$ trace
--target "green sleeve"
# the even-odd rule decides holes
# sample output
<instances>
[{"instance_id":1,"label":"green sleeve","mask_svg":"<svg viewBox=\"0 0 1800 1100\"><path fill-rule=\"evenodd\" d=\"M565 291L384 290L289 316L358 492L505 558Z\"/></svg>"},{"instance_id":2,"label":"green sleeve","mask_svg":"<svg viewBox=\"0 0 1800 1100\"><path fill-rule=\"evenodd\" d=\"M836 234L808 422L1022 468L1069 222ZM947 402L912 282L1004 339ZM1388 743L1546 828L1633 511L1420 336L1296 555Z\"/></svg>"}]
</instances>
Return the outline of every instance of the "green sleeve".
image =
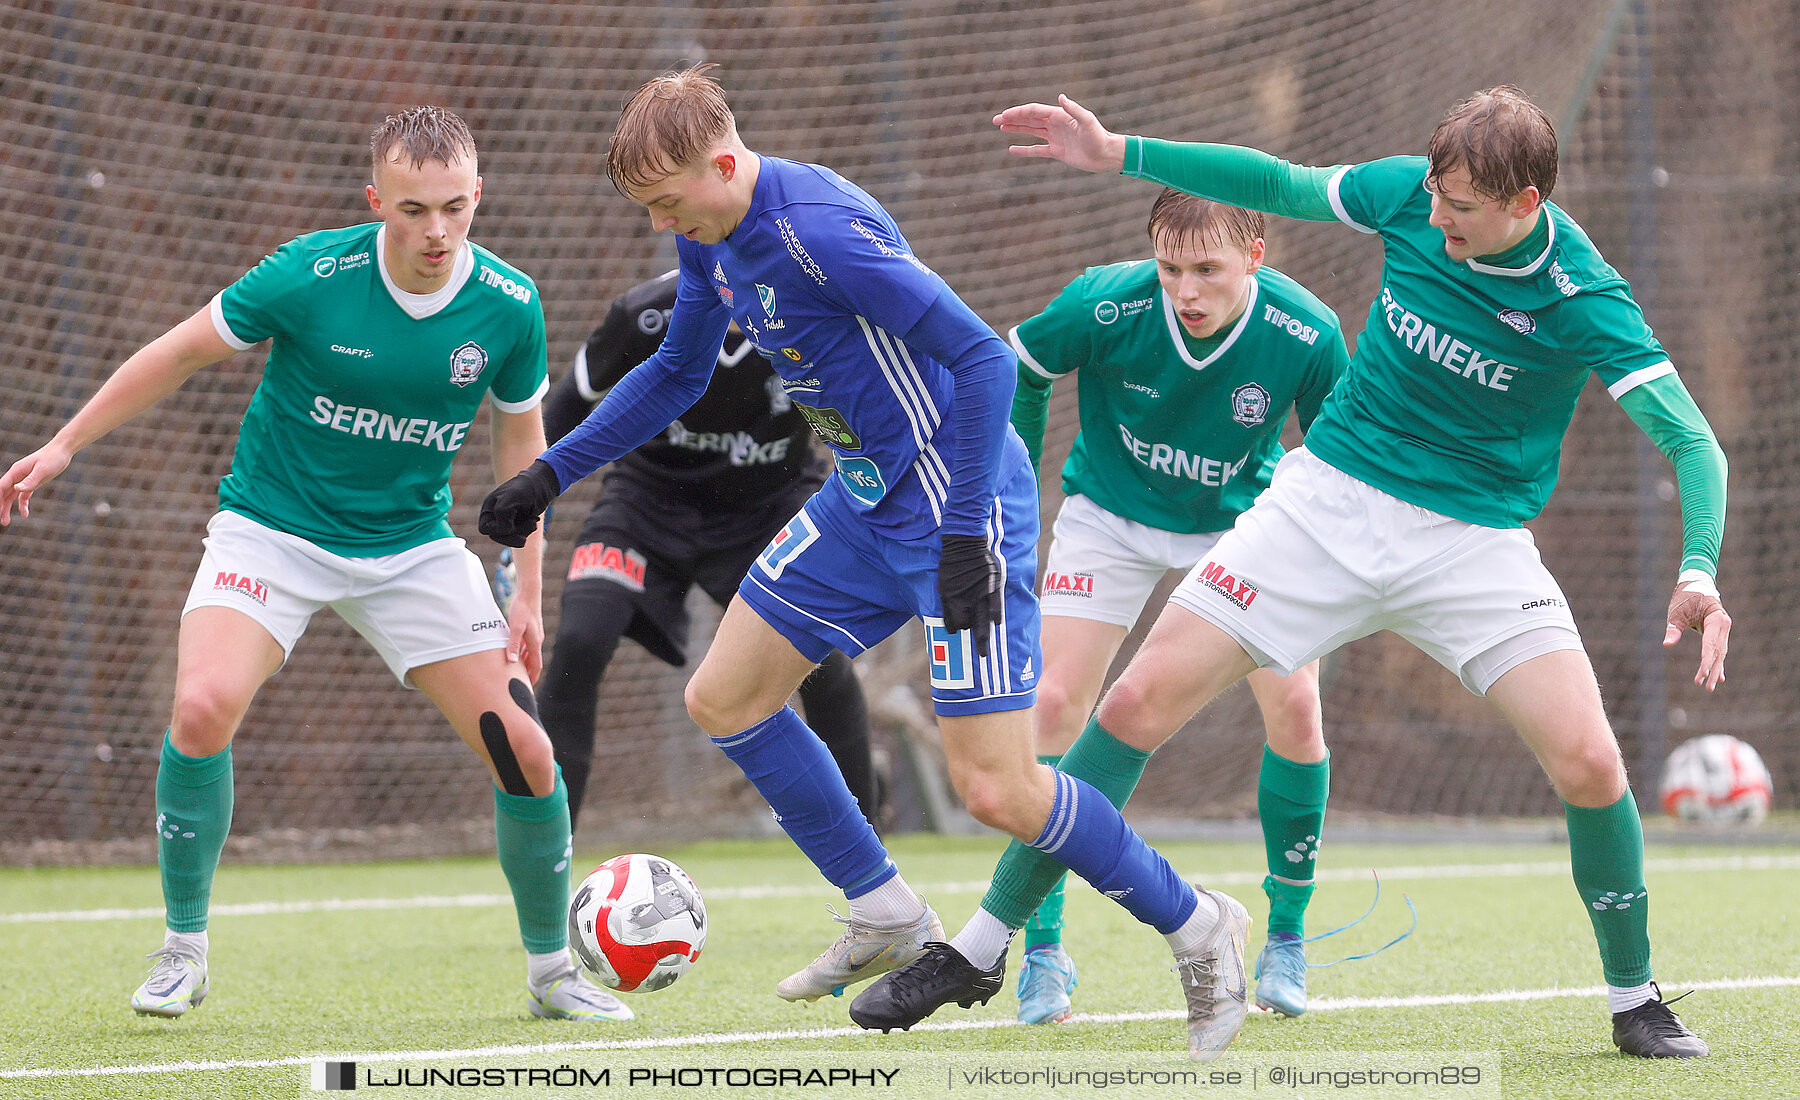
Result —
<instances>
[{"instance_id":1,"label":"green sleeve","mask_svg":"<svg viewBox=\"0 0 1800 1100\"><path fill-rule=\"evenodd\" d=\"M1683 555L1680 569L1698 568L1715 577L1726 512L1727 484L1727 461L1708 423L1677 375L1670 374L1636 387L1619 397L1619 404L1674 464L1683 517Z\"/></svg>"},{"instance_id":2,"label":"green sleeve","mask_svg":"<svg viewBox=\"0 0 1800 1100\"><path fill-rule=\"evenodd\" d=\"M1176 142L1131 136L1127 140L1123 174L1161 184L1219 202L1303 220L1335 222L1338 218L1330 203L1327 185L1338 168L1299 166L1257 150L1233 145Z\"/></svg>"},{"instance_id":3,"label":"green sleeve","mask_svg":"<svg viewBox=\"0 0 1800 1100\"><path fill-rule=\"evenodd\" d=\"M1335 327L1328 330L1322 353L1315 358L1315 369L1311 372L1305 387L1296 397L1295 411L1303 435L1309 431L1325 400L1347 367L1349 356L1341 330Z\"/></svg>"},{"instance_id":4,"label":"green sleeve","mask_svg":"<svg viewBox=\"0 0 1800 1100\"><path fill-rule=\"evenodd\" d=\"M1053 381L1032 370L1021 361L1018 370L1018 384L1015 390L1011 414L1011 423L1026 445L1034 471L1039 470L1047 417L1048 407Z\"/></svg>"}]
</instances>

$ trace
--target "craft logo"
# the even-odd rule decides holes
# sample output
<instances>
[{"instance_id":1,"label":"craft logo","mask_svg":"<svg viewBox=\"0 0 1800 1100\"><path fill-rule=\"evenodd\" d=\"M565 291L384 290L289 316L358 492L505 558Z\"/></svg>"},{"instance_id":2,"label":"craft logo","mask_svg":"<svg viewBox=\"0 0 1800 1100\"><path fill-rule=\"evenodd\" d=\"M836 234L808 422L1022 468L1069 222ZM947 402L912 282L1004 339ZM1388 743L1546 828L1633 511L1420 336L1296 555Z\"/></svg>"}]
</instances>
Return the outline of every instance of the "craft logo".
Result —
<instances>
[{"instance_id":1,"label":"craft logo","mask_svg":"<svg viewBox=\"0 0 1800 1100\"><path fill-rule=\"evenodd\" d=\"M1209 560L1202 568L1198 578L1203 585L1217 592L1242 609L1248 609L1258 593L1257 587L1247 580L1241 580L1226 572L1222 566Z\"/></svg>"},{"instance_id":2,"label":"craft logo","mask_svg":"<svg viewBox=\"0 0 1800 1100\"><path fill-rule=\"evenodd\" d=\"M1052 594L1077 596L1083 598L1091 599L1094 591L1094 579L1091 573L1076 573L1072 574L1051 572L1046 575L1042 594L1047 597Z\"/></svg>"},{"instance_id":3,"label":"craft logo","mask_svg":"<svg viewBox=\"0 0 1800 1100\"><path fill-rule=\"evenodd\" d=\"M1251 382L1243 385L1234 390L1231 397L1233 420L1247 427L1254 427L1264 423L1270 410L1271 400L1269 393L1258 384Z\"/></svg>"},{"instance_id":4,"label":"craft logo","mask_svg":"<svg viewBox=\"0 0 1800 1100\"><path fill-rule=\"evenodd\" d=\"M643 592L645 585L646 559L639 551L609 546L603 543L595 542L577 546L573 555L567 581L595 579L612 581L632 591Z\"/></svg>"},{"instance_id":5,"label":"craft logo","mask_svg":"<svg viewBox=\"0 0 1800 1100\"><path fill-rule=\"evenodd\" d=\"M239 592L260 605L266 606L269 594L266 582L261 579L226 571L221 571L217 573L213 587L214 591L230 590Z\"/></svg>"},{"instance_id":6,"label":"craft logo","mask_svg":"<svg viewBox=\"0 0 1800 1100\"><path fill-rule=\"evenodd\" d=\"M973 662L971 658L972 632L967 630L954 633L945 630L942 618L923 617L931 666L930 678L933 688L974 688Z\"/></svg>"},{"instance_id":7,"label":"craft logo","mask_svg":"<svg viewBox=\"0 0 1800 1100\"><path fill-rule=\"evenodd\" d=\"M488 354L478 345L472 341L455 349L450 355L450 381L457 386L467 386L475 382L488 362Z\"/></svg>"},{"instance_id":8,"label":"craft logo","mask_svg":"<svg viewBox=\"0 0 1800 1100\"><path fill-rule=\"evenodd\" d=\"M1094 314L1095 319L1099 324L1110 325L1119 319L1120 313L1119 305L1107 299L1095 305Z\"/></svg>"},{"instance_id":9,"label":"craft logo","mask_svg":"<svg viewBox=\"0 0 1800 1100\"><path fill-rule=\"evenodd\" d=\"M1499 311L1497 315L1498 319L1523 335L1531 335L1535 330L1535 320L1530 314L1523 311L1512 309L1504 309Z\"/></svg>"}]
</instances>

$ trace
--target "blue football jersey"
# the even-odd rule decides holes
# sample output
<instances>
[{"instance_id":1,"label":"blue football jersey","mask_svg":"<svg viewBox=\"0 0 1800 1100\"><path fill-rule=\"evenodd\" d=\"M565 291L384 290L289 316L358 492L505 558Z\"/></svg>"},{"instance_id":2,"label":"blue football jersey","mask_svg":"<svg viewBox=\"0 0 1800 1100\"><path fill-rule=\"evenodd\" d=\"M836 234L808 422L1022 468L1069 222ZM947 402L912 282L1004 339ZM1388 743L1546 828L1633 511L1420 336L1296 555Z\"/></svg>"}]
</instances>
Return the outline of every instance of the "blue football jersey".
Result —
<instances>
[{"instance_id":1,"label":"blue football jersey","mask_svg":"<svg viewBox=\"0 0 1800 1100\"><path fill-rule=\"evenodd\" d=\"M1026 461L1022 445L1000 417L1004 437L983 451L994 459L978 475L979 489L952 500L951 476L956 448L952 375L945 366L903 338L949 288L942 278L918 260L893 220L871 196L826 167L763 156L749 211L724 242L713 246L678 239L679 285L669 331L656 357L670 373L686 376L709 370L732 320L774 366L785 392L835 454L835 475L820 492L839 495L878 532L909 539L942 527L972 533L983 531L997 483L1012 464ZM582 442L570 439L552 450L563 453ZM997 400L1009 406L1010 394L997 391ZM1010 387L1010 373L994 384Z\"/></svg>"}]
</instances>

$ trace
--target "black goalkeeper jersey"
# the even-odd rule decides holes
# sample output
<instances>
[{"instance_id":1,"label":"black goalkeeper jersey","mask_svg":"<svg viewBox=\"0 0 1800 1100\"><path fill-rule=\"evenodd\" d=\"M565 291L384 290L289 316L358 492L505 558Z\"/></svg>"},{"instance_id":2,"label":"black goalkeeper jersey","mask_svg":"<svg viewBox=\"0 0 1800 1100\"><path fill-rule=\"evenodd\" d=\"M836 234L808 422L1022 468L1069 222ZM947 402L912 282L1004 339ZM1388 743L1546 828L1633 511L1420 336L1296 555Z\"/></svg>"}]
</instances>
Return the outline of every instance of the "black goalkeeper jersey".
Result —
<instances>
[{"instance_id":1,"label":"black goalkeeper jersey","mask_svg":"<svg viewBox=\"0 0 1800 1100\"><path fill-rule=\"evenodd\" d=\"M755 511L801 479L822 480L828 469L825 457L813 446L813 432L787 396L768 361L735 326L727 333L709 386L696 403L662 433L609 465L604 476L609 494L626 488L662 494L660 498L713 510ZM544 407L548 442L555 443L582 421L613 385L660 346L676 296L676 272L672 271L620 294L577 355L571 369L551 391Z\"/></svg>"}]
</instances>

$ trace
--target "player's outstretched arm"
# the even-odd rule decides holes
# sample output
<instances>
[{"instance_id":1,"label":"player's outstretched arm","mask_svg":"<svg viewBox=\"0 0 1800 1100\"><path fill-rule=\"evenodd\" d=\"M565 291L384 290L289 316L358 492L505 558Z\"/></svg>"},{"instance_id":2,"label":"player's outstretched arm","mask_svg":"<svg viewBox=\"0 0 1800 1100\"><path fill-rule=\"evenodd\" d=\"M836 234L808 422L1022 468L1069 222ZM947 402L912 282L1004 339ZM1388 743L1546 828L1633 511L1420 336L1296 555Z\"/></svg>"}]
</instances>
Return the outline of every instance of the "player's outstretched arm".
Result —
<instances>
[{"instance_id":1,"label":"player's outstretched arm","mask_svg":"<svg viewBox=\"0 0 1800 1100\"><path fill-rule=\"evenodd\" d=\"M1725 658L1727 654L1731 621L1710 578L1701 577L1682 581L1677 584L1669 605L1663 646L1670 647L1676 645L1686 630L1693 629L1701 634L1701 656L1694 682L1710 692L1725 680Z\"/></svg>"},{"instance_id":2,"label":"player's outstretched arm","mask_svg":"<svg viewBox=\"0 0 1800 1100\"><path fill-rule=\"evenodd\" d=\"M230 356L236 350L215 332L208 309L202 309L129 357L90 400L45 446L15 463L0 480L0 526L9 525L15 502L22 517L28 517L31 495L66 468L77 452L171 393L196 371Z\"/></svg>"},{"instance_id":3,"label":"player's outstretched arm","mask_svg":"<svg viewBox=\"0 0 1800 1100\"><path fill-rule=\"evenodd\" d=\"M1124 168L1126 137L1106 130L1093 113L1065 95L1059 95L1057 105L1033 103L1011 107L995 116L993 122L1002 132L1023 134L1040 139L1044 145L1012 145L1008 151L1015 155L1037 158L1054 158L1082 171L1118 173Z\"/></svg>"},{"instance_id":4,"label":"player's outstretched arm","mask_svg":"<svg viewBox=\"0 0 1800 1100\"><path fill-rule=\"evenodd\" d=\"M506 654L507 662L521 662L529 681L535 683L541 674L544 631L541 601L544 536L541 527L526 538L514 554L517 588L508 611L509 639ZM496 480L530 467L546 447L544 429L540 407L511 414L495 408L493 414L494 447L493 458Z\"/></svg>"}]
</instances>

